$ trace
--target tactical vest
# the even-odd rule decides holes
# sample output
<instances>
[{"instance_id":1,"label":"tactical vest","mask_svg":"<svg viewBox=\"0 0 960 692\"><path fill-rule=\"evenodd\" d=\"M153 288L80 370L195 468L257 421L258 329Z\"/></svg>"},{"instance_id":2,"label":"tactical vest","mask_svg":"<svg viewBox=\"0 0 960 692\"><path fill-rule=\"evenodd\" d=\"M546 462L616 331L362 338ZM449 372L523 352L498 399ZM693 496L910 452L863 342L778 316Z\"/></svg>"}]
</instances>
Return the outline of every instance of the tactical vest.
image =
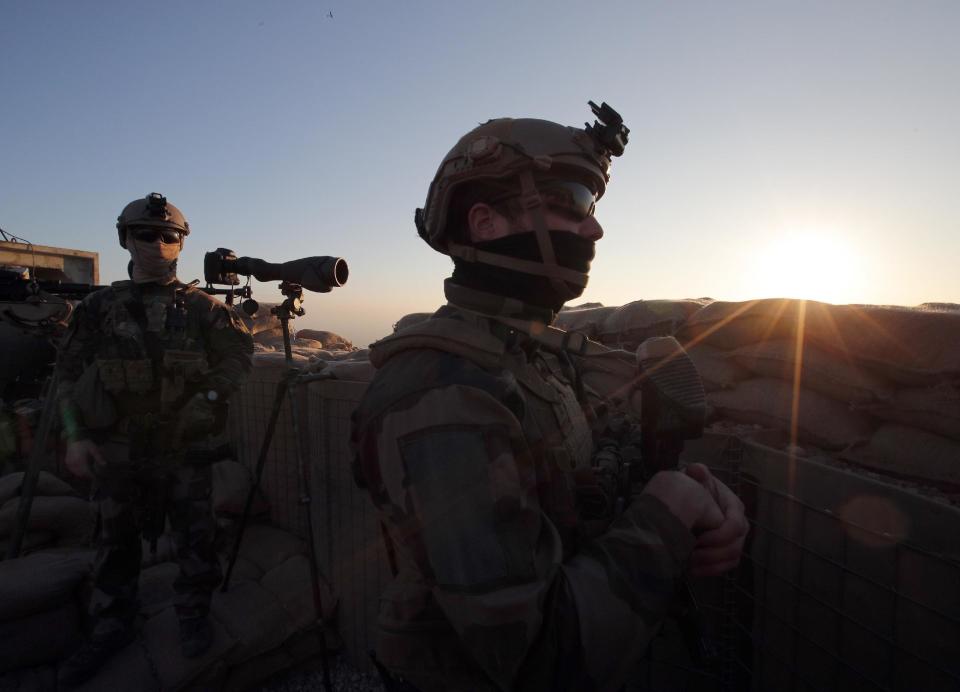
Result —
<instances>
[{"instance_id":1,"label":"tactical vest","mask_svg":"<svg viewBox=\"0 0 960 692\"><path fill-rule=\"evenodd\" d=\"M169 414L192 394L192 386L200 382L209 369L197 315L187 309L186 295L190 288L178 284L144 291L130 280L112 283L108 296L101 307L100 322L101 337L96 347L95 362L102 387L113 396L124 412Z\"/></svg>"},{"instance_id":2,"label":"tactical vest","mask_svg":"<svg viewBox=\"0 0 960 692\"><path fill-rule=\"evenodd\" d=\"M524 402L521 424L525 440L532 455L537 475L538 495L542 509L561 533L565 552L575 551L577 537L583 527L578 510L578 486L591 475L592 432L574 388L576 375L571 365L556 355L540 349L533 349L529 356L520 350L508 351L505 342L491 334L485 318L462 312L464 319L434 318L408 328L375 344L371 350L371 360L378 368L396 355L408 349L433 349L457 355L488 371L509 371L520 386Z\"/></svg>"}]
</instances>

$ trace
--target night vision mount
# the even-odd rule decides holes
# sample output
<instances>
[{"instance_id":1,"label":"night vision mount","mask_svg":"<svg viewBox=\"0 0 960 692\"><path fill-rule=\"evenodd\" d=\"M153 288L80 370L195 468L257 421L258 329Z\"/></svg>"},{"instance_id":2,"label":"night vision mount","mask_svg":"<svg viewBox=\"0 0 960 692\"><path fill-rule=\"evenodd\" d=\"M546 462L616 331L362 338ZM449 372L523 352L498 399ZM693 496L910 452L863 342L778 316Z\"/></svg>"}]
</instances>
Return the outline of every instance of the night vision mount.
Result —
<instances>
[{"instance_id":1,"label":"night vision mount","mask_svg":"<svg viewBox=\"0 0 960 692\"><path fill-rule=\"evenodd\" d=\"M162 220L168 219L167 201L166 197L157 192L153 192L146 196L147 204L146 212L149 217Z\"/></svg>"},{"instance_id":2,"label":"night vision mount","mask_svg":"<svg viewBox=\"0 0 960 692\"><path fill-rule=\"evenodd\" d=\"M588 101L592 111L597 118L593 125L585 122L585 130L595 141L599 145L608 151L611 156L617 157L623 154L628 141L629 129L623 124L623 120L619 113L605 102L598 106L594 101Z\"/></svg>"}]
</instances>

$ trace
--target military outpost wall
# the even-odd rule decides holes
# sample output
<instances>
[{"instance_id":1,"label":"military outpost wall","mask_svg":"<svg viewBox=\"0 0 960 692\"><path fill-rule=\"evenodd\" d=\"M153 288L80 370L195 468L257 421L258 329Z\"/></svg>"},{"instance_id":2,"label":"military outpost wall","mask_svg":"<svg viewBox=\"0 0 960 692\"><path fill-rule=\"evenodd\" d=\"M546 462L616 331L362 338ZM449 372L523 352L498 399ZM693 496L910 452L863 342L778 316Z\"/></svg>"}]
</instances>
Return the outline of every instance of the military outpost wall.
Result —
<instances>
[{"instance_id":1,"label":"military outpost wall","mask_svg":"<svg viewBox=\"0 0 960 692\"><path fill-rule=\"evenodd\" d=\"M957 689L960 685L960 443L960 306L933 303L910 309L870 306L834 306L806 301L770 300L736 303L689 301L638 301L619 307L590 306L562 312L557 323L614 347L632 349L649 336L674 335L688 348L703 378L710 408L708 433L687 445L685 459L706 462L745 499L752 525L745 561L735 575L695 586L718 657L709 667L692 662L668 626L652 647L643 672L656 689L868 689ZM318 556L335 603L336 628L348 658L368 670L379 594L391 577L377 519L366 494L354 485L350 466L349 415L373 373L364 355L335 334L302 330L294 344L296 363L323 377L296 387L302 421L297 439L286 402L263 477L273 522L305 536L304 507L313 513ZM232 408L232 430L244 463L253 467L283 362L277 327L263 320L250 326L258 332L255 374ZM312 504L303 504L296 450L299 443L307 466ZM424 318L426 313L404 317L400 328Z\"/></svg>"}]
</instances>

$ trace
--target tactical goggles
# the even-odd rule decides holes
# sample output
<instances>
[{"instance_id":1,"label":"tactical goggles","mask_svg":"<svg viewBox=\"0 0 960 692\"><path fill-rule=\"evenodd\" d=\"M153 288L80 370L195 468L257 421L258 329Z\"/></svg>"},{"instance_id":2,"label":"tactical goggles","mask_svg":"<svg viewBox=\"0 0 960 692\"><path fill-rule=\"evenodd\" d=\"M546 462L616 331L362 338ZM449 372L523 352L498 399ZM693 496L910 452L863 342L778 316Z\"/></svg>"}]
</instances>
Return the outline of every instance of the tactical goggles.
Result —
<instances>
[{"instance_id":1,"label":"tactical goggles","mask_svg":"<svg viewBox=\"0 0 960 692\"><path fill-rule=\"evenodd\" d=\"M136 240L144 242L155 242L159 239L164 244L180 244L182 236L179 231L167 229L147 228L141 228L139 229L131 229L130 233Z\"/></svg>"},{"instance_id":2,"label":"tactical goggles","mask_svg":"<svg viewBox=\"0 0 960 692\"><path fill-rule=\"evenodd\" d=\"M552 210L568 216L579 222L586 219L594 214L596 201L596 194L588 187L580 183L556 181L538 183L537 186L545 205Z\"/></svg>"},{"instance_id":3,"label":"tactical goggles","mask_svg":"<svg viewBox=\"0 0 960 692\"><path fill-rule=\"evenodd\" d=\"M594 214L596 199L596 194L587 186L581 183L550 180L552 181L537 181L537 188L544 205L549 209L568 217L577 222L581 222ZM497 200L493 203L520 198L514 191Z\"/></svg>"}]
</instances>

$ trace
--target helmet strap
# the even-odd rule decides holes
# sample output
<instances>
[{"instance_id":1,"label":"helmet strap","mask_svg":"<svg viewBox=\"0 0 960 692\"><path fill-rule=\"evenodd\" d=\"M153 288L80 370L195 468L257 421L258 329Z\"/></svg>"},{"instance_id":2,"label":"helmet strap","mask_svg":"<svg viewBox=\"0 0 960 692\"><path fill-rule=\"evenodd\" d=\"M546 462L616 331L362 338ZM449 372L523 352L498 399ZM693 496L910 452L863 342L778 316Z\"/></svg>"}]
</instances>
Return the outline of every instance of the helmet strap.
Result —
<instances>
[{"instance_id":1,"label":"helmet strap","mask_svg":"<svg viewBox=\"0 0 960 692\"><path fill-rule=\"evenodd\" d=\"M558 291L566 291L566 284L571 284L582 288L587 285L589 275L558 264L544 214L544 206L536 185L532 171L528 169L520 172L521 201L522 207L532 215L534 223L534 231L541 257L541 261L526 260L477 249L472 246L448 241L445 249L450 256L459 258L465 261L491 265L519 272L548 278Z\"/></svg>"},{"instance_id":2,"label":"helmet strap","mask_svg":"<svg viewBox=\"0 0 960 692\"><path fill-rule=\"evenodd\" d=\"M565 291L564 281L551 271L561 268L556 261L556 257L545 219L543 201L538 191L532 170L524 169L520 174L521 203L524 209L530 213L533 218L535 232L544 268L549 271L544 275L549 277L551 282L558 291ZM582 284L578 283L579 286L586 286L586 280Z\"/></svg>"}]
</instances>

